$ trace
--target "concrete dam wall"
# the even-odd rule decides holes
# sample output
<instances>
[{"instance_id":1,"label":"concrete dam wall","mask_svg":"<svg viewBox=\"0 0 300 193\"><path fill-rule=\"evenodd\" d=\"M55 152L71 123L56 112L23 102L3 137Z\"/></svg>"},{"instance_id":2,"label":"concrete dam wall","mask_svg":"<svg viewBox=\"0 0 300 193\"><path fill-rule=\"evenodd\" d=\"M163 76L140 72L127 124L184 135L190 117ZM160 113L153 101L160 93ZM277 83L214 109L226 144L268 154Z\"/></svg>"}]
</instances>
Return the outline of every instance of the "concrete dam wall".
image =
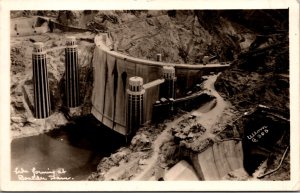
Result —
<instances>
[{"instance_id":1,"label":"concrete dam wall","mask_svg":"<svg viewBox=\"0 0 300 193\"><path fill-rule=\"evenodd\" d=\"M242 142L234 140L229 140L227 141L219 142L214 144L201 153L194 155L192 159L193 164L197 174L201 180L220 180L230 172L239 169L244 168L243 161L243 155Z\"/></svg>"},{"instance_id":2,"label":"concrete dam wall","mask_svg":"<svg viewBox=\"0 0 300 193\"><path fill-rule=\"evenodd\" d=\"M202 75L209 74L211 70L214 72L229 67L228 63L223 65L217 64L200 65L178 64L172 64L147 60L140 59L128 56L114 51L110 48L111 42L107 34L102 34L95 37L95 42L96 46L94 52L93 60L94 72L94 80L92 100L92 114L101 122L108 127L124 135L128 135L127 122L127 116L126 112L127 104L127 96L126 91L128 88L128 81L130 77L138 76L143 78L144 84L161 78L162 76L161 69L162 71L163 66L170 65L175 67L177 80L176 83L176 96L180 96L201 80ZM152 107L155 101L159 100L159 86L148 88L145 93L143 102L144 106L143 122L151 121L152 113Z\"/></svg>"},{"instance_id":3,"label":"concrete dam wall","mask_svg":"<svg viewBox=\"0 0 300 193\"><path fill-rule=\"evenodd\" d=\"M234 140L230 139L228 140L222 141L214 143L202 152L198 153L193 153L189 155L190 161L182 160L172 167L164 176L164 181L171 181L175 180L177 181L181 180L188 181L202 181L223 180L230 173L237 170L244 171L243 174L246 174L243 164L243 157L242 142L239 140Z\"/></svg>"}]
</instances>

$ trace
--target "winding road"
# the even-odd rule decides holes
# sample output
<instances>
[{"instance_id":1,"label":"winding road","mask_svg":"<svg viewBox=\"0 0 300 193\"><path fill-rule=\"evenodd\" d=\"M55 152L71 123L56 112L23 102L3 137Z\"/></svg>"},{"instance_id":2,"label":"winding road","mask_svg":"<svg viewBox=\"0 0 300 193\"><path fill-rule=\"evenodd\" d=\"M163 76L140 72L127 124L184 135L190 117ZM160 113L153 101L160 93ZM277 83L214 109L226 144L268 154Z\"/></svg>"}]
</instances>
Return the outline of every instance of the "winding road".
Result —
<instances>
[{"instance_id":1,"label":"winding road","mask_svg":"<svg viewBox=\"0 0 300 193\"><path fill-rule=\"evenodd\" d=\"M215 102L214 100L202 106L198 109L194 111L188 113L178 118L171 122L166 123L167 127L158 137L153 143L154 151L152 156L146 161L147 165L142 168L142 172L132 179L134 180L138 180L142 181L149 180L152 176L155 167L158 160L160 149L161 146L172 137L169 133L170 130L177 125L181 121L187 117L191 115L196 116L197 121L201 124L207 129L203 136L203 139L210 137L214 137L214 134L212 134L212 130L219 120L225 108L229 106L214 88L214 84L218 76L219 75L211 75L213 76L208 76L207 80L203 83L203 89L208 90L212 95L216 97ZM216 101L216 106L215 104Z\"/></svg>"}]
</instances>

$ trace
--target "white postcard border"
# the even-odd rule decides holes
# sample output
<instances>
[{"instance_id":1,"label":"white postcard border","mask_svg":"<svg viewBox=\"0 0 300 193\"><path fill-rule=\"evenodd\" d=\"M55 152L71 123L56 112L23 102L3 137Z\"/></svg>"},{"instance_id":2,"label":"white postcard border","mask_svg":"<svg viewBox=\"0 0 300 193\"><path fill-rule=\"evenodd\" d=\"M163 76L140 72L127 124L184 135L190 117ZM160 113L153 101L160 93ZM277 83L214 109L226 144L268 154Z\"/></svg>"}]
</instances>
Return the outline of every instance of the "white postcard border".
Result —
<instances>
[{"instance_id":1,"label":"white postcard border","mask_svg":"<svg viewBox=\"0 0 300 193\"><path fill-rule=\"evenodd\" d=\"M103 1L83 0L78 1L60 0L29 0L25 1L19 0L0 0L1 23L0 27L1 33L0 40L1 46L0 51L0 92L0 105L1 109L0 114L0 145L1 150L0 159L0 190L12 190L16 191L23 190L54 191L58 190L63 191L93 191L97 190L116 191L134 190L163 191L189 191L212 190L216 191L235 190L258 191L271 190L275 191L280 190L299 190L300 186L300 171L299 167L300 163L299 122L299 52L299 5L297 1L293 0L245 0L241 1L233 0L222 1L200 0L166 0L162 1L156 0L127 0L111 1L107 0ZM35 10L40 9L55 10L70 9L68 10L85 9L184 9L263 9L261 8L270 9L289 8L290 32L290 105L291 115L290 119L291 123L291 181L217 181L183 182L150 182L130 181L126 182L120 181L114 182L100 181L98 182L90 181L36 182L14 181L10 181L10 95L10 61L9 52L10 48L9 21L9 10Z\"/></svg>"}]
</instances>

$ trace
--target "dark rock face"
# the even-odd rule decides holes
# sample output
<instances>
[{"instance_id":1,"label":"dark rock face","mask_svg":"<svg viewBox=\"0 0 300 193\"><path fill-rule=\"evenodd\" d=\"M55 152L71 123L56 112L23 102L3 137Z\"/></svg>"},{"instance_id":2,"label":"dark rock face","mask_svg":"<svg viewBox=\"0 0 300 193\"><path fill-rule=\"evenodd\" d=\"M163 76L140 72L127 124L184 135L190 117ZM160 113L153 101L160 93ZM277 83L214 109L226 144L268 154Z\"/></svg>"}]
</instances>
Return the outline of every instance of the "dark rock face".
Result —
<instances>
[{"instance_id":1,"label":"dark rock face","mask_svg":"<svg viewBox=\"0 0 300 193\"><path fill-rule=\"evenodd\" d=\"M199 10L195 11L195 15L197 15L199 23L213 36L215 40L211 43L210 49L214 50L219 56L221 60L232 60L235 54L239 54L241 50L240 43L246 41L243 34L248 31L253 34L272 34L279 31L288 31L288 10L225 10L214 11L206 10L197 11ZM236 33L228 33L225 27L224 21L228 21L237 28Z\"/></svg>"},{"instance_id":2,"label":"dark rock face","mask_svg":"<svg viewBox=\"0 0 300 193\"><path fill-rule=\"evenodd\" d=\"M222 73L218 78L215 84L215 88L222 96L228 100L241 112L245 112L255 108L259 103L275 109L279 112L283 112L284 116L289 118L290 103L289 90L289 63L288 14L288 10L261 10L259 11L246 11L238 17L233 17L236 11L223 13L233 21L241 23L257 34L255 39L250 45L248 49L239 53L238 58L230 68ZM268 159L267 171L275 168L279 165L277 160L280 159L285 148L290 145L289 138L289 123L275 122L274 117L264 114L260 114L253 117L244 117L235 122L234 124L226 129L226 134L235 137L243 137L244 167L250 176L264 160ZM267 177L267 179L279 179L277 178L285 179L289 178L289 171L285 170L285 178L279 173L273 176ZM288 166L289 158L283 161L284 166ZM258 20L259 17L265 17L267 20ZM252 140L251 136L257 137ZM277 147L276 151L272 147Z\"/></svg>"},{"instance_id":3,"label":"dark rock face","mask_svg":"<svg viewBox=\"0 0 300 193\"><path fill-rule=\"evenodd\" d=\"M243 140L244 163L244 167L250 176L254 172L261 162L268 158L268 161L275 160L274 155L276 155L276 151L280 151L285 149L289 144L289 131L290 133L289 121L281 118L275 113L270 110L258 108L252 113L244 118L244 122L239 126L244 129Z\"/></svg>"},{"instance_id":4,"label":"dark rock face","mask_svg":"<svg viewBox=\"0 0 300 193\"><path fill-rule=\"evenodd\" d=\"M288 28L288 10L262 10L258 11L245 11L236 18L234 16L238 11L221 12L220 14L222 14L236 22L242 23L259 34L252 43L247 51L240 53L238 59L231 68L220 75L215 85L216 89L226 97L231 102L241 108L246 108L260 104L264 104L270 106L275 106L285 111L289 111L289 51ZM258 19L263 16L265 16L266 20Z\"/></svg>"},{"instance_id":5,"label":"dark rock face","mask_svg":"<svg viewBox=\"0 0 300 193\"><path fill-rule=\"evenodd\" d=\"M238 107L245 109L260 104L264 104L268 106L273 106L281 109L285 111L289 111L289 73L288 68L289 64L288 59L288 47L287 45L282 49L286 49L287 51L283 56L280 51L281 50L274 49L271 54L267 53L261 58L256 57L254 62L250 64L251 59L243 63L240 61L235 64L231 69L227 70L220 75L215 85L216 89L231 102Z\"/></svg>"},{"instance_id":6,"label":"dark rock face","mask_svg":"<svg viewBox=\"0 0 300 193\"><path fill-rule=\"evenodd\" d=\"M63 11L59 11L58 14L58 18L57 18L60 23L64 25L77 26L79 25L79 21L82 14L82 11L71 11L65 10Z\"/></svg>"}]
</instances>

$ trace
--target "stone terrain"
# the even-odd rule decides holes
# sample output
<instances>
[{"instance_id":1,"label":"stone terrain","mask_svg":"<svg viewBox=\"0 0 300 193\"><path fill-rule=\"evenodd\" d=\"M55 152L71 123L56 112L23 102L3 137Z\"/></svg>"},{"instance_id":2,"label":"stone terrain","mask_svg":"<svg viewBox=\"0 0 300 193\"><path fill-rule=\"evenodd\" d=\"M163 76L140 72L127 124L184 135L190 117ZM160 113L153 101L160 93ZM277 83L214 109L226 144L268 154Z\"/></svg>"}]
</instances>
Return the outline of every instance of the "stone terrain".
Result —
<instances>
[{"instance_id":1,"label":"stone terrain","mask_svg":"<svg viewBox=\"0 0 300 193\"><path fill-rule=\"evenodd\" d=\"M80 78L82 104L79 115L89 114L91 88L93 79L91 62L94 44L90 42L96 32L108 32L114 41L114 50L132 56L151 60L155 60L157 53L161 53L165 62L198 64L203 62L204 56L209 56L212 62L219 62L234 61L231 68L217 75L210 76L205 88L211 92L217 99L191 112L182 112L172 118L163 122L142 127L133 138L130 144L118 150L110 156L102 159L96 171L90 176L88 180L161 180L170 169L177 163L186 158L191 151L199 153L217 141L229 138L243 138L243 132L242 123L239 118L244 113L250 111L259 104L274 107L283 112L289 112L289 52L287 11L279 10L213 11L152 11L16 11L11 14L12 18L37 15L51 17L65 25L85 28L91 32L75 33L58 31L37 36L11 38L11 126L13 138L36 134L64 125L67 121L66 112L62 105L64 71L62 50L54 50L49 53L49 69L50 85L53 115L44 121L38 121L33 118L28 101L25 96L24 89L30 90L31 81L31 56L32 42L41 41L50 49L64 44L62 37L68 35L74 35L79 38ZM288 180L290 172L288 152L279 171L267 176L262 180ZM248 180L252 179L239 170L234 170L224 177L228 180ZM271 169L277 166L283 152L273 153L268 162L268 168ZM289 145L289 140L285 140L283 146Z\"/></svg>"}]
</instances>

